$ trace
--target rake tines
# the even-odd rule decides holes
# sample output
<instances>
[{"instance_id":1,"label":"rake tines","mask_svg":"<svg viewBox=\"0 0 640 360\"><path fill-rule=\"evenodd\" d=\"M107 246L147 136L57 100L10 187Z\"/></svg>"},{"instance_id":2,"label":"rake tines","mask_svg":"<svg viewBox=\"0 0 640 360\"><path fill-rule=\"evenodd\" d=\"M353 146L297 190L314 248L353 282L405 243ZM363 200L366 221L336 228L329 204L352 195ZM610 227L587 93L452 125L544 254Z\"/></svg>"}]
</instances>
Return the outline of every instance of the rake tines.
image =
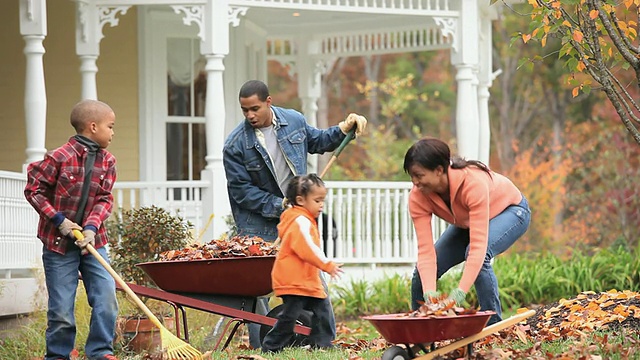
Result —
<instances>
[{"instance_id":1,"label":"rake tines","mask_svg":"<svg viewBox=\"0 0 640 360\"><path fill-rule=\"evenodd\" d=\"M166 352L166 358L170 360L203 360L203 354L198 350L176 336L165 328L162 328L160 333L163 348Z\"/></svg>"}]
</instances>

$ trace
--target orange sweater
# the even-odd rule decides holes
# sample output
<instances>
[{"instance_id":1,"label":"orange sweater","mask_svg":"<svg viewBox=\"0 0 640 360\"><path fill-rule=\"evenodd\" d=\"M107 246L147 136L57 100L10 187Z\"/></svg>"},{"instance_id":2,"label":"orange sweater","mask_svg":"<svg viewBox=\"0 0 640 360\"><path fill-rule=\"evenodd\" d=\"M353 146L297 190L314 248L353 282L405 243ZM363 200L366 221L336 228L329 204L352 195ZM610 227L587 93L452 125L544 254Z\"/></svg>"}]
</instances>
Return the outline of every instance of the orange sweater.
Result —
<instances>
[{"instance_id":1,"label":"orange sweater","mask_svg":"<svg viewBox=\"0 0 640 360\"><path fill-rule=\"evenodd\" d=\"M299 295L326 299L327 295L321 282L319 271L331 272L335 269L336 264L328 260L320 248L320 240L317 222L305 208L299 206L295 206L284 211L281 215L281 219L278 228L278 234L282 241L272 272L272 284L276 296L287 295Z\"/></svg>"},{"instance_id":2,"label":"orange sweater","mask_svg":"<svg viewBox=\"0 0 640 360\"><path fill-rule=\"evenodd\" d=\"M496 216L509 206L519 204L522 199L522 194L518 189L507 177L491 171L491 177L485 172L473 165L462 169L448 169L448 176L452 211L447 206L440 196L433 192L426 196L415 187L411 190L409 198L409 208L417 234L418 246L418 261L417 265L424 291L436 290L436 256L431 226L432 214L436 215L449 223L461 228L469 229L470 235L469 251L461 280L458 287L467 293L475 280L482 266L486 254L488 239L488 221Z\"/></svg>"}]
</instances>

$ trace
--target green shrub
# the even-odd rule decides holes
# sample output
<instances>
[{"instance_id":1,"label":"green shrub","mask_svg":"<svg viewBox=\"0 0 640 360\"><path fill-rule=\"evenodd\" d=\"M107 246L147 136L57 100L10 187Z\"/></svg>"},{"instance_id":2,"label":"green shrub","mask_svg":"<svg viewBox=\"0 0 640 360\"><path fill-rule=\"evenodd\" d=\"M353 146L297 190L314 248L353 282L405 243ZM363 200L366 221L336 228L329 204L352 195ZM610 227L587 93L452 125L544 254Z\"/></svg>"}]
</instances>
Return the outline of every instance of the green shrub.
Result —
<instances>
[{"instance_id":1,"label":"green shrub","mask_svg":"<svg viewBox=\"0 0 640 360\"><path fill-rule=\"evenodd\" d=\"M182 249L193 239L190 231L192 225L179 216L172 215L167 211L158 207L152 206L123 211L121 221L109 221L106 226L109 232L111 264L114 269L125 281L147 286L155 286L149 277L135 264L159 260L159 254L165 251Z\"/></svg>"}]
</instances>

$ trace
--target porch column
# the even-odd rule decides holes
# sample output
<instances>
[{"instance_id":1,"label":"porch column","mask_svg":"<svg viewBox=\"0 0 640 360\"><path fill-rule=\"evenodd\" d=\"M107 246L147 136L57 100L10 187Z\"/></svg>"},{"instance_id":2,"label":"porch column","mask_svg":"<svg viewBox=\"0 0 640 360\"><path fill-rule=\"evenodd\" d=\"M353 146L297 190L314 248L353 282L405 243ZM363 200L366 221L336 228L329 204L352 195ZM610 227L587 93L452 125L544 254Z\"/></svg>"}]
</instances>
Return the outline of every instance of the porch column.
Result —
<instances>
[{"instance_id":1,"label":"porch column","mask_svg":"<svg viewBox=\"0 0 640 360\"><path fill-rule=\"evenodd\" d=\"M96 76L98 70L96 63L99 53L99 43L101 39L101 30L99 27L99 22L98 7L92 2L85 2L77 1L76 6L77 12L76 17L76 53L81 61L80 70L82 82L81 91L81 100L87 99L98 100Z\"/></svg>"},{"instance_id":2,"label":"porch column","mask_svg":"<svg viewBox=\"0 0 640 360\"><path fill-rule=\"evenodd\" d=\"M203 228L212 213L214 216L212 223L204 234L202 240L207 241L218 237L228 230L224 219L231 214L226 185L226 179L222 159L222 153L224 142L224 129L226 116L223 79L224 67L223 60L229 52L229 33L228 2L224 0L208 0L204 8L204 31L201 37L201 52L206 58L205 70L207 74L207 82L205 108L205 125L207 152L205 159L207 164L201 175L202 179L207 181L211 184L204 192L202 197L203 207Z\"/></svg>"},{"instance_id":3,"label":"porch column","mask_svg":"<svg viewBox=\"0 0 640 360\"><path fill-rule=\"evenodd\" d=\"M103 37L102 28L107 23L113 27L118 25L119 21L117 17L118 14L125 14L130 6L97 6L92 0L91 2L76 0L76 52L81 61L80 70L82 80L81 97L82 100L87 99L98 100L96 76L98 69L96 62L100 54L100 42Z\"/></svg>"},{"instance_id":4,"label":"porch column","mask_svg":"<svg viewBox=\"0 0 640 360\"><path fill-rule=\"evenodd\" d=\"M492 67L492 33L491 20L488 14L483 13L480 18L479 49L479 76L478 95L479 129L479 140L478 159L488 165L490 158L491 136L489 110L489 100L490 94L489 89L493 80Z\"/></svg>"},{"instance_id":5,"label":"porch column","mask_svg":"<svg viewBox=\"0 0 640 360\"><path fill-rule=\"evenodd\" d=\"M452 53L452 62L456 68L457 94L456 117L456 126L458 154L469 159L478 159L479 155L480 137L479 109L477 88L478 82L477 76L478 66L478 39L479 35L478 18L478 0L462 0L461 14L458 23L458 50Z\"/></svg>"},{"instance_id":6,"label":"porch column","mask_svg":"<svg viewBox=\"0 0 640 360\"><path fill-rule=\"evenodd\" d=\"M43 56L45 52L43 41L47 34L46 0L34 0L32 1L20 1L20 30L25 42L24 52L26 57L25 94L24 103L27 144L26 149L26 159L23 165L23 172L26 171L26 166L32 162L42 160L46 152L45 144L47 99L46 95L43 62Z\"/></svg>"},{"instance_id":7,"label":"porch column","mask_svg":"<svg viewBox=\"0 0 640 360\"><path fill-rule=\"evenodd\" d=\"M317 102L321 94L321 72L316 70L316 64L312 54L319 52L320 43L316 40L312 40L308 37L303 37L298 39L299 50L297 56L296 66L298 71L298 90L302 105L302 111L307 121L311 126L318 127L317 122L317 113L318 109ZM308 173L318 173L318 154L308 155Z\"/></svg>"}]
</instances>

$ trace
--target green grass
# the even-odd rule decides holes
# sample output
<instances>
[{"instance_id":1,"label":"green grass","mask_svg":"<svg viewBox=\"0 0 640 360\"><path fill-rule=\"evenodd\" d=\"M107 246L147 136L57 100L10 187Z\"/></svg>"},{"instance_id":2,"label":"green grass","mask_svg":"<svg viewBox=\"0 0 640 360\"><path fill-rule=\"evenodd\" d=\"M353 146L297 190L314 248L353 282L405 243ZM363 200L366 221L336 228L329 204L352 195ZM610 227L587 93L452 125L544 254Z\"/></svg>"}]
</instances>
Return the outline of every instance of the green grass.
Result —
<instances>
[{"instance_id":1,"label":"green grass","mask_svg":"<svg viewBox=\"0 0 640 360\"><path fill-rule=\"evenodd\" d=\"M504 308L503 319L513 315L517 308L534 304L549 304L561 298L570 298L585 290L606 291L611 289L640 291L640 250L627 250L618 248L593 250L589 253L576 252L570 258L562 259L549 254L507 254L499 256L493 265L500 283L500 293ZM339 341L354 345L359 339L370 340L379 336L369 323L359 320L360 315L405 312L409 311L410 291L410 274L392 276L370 283L363 280L355 280L341 286L332 285L330 289L337 318L346 322L348 327L356 331L352 334L339 334ZM535 339L536 343L524 343L517 341L491 346L520 351L537 352L543 358L547 358L546 354L570 354L569 358L578 358L587 354L595 354L607 359L640 359L636 354L627 354L625 349L635 348L640 341L639 336L620 331L610 331L605 333L590 333L586 338L548 341L544 339ZM29 316L30 322L14 331L11 337L0 342L0 360L28 360L42 357L45 347L44 334L46 326L46 312L40 311ZM213 314L188 309L190 340L193 346L204 352L212 350L213 344L208 338L219 317ZM352 350L340 349L324 352L293 348L274 356L264 355L268 359L347 359L355 355ZM87 335L90 311L83 288L79 287L76 305L77 335L76 347L82 355ZM228 350L217 352L212 355L212 359L232 359L240 355L260 354L238 346L246 342L247 328L242 326ZM460 274L447 274L438 281L438 288L446 293L458 284ZM120 315L134 313L135 305L120 296ZM127 354L119 343L115 353L124 359L142 359L141 354ZM356 355L366 359L380 358L382 351L363 350ZM166 313L172 308L162 303L150 301L149 306L157 312ZM473 289L467 296L467 301L473 306L477 303Z\"/></svg>"}]
</instances>

